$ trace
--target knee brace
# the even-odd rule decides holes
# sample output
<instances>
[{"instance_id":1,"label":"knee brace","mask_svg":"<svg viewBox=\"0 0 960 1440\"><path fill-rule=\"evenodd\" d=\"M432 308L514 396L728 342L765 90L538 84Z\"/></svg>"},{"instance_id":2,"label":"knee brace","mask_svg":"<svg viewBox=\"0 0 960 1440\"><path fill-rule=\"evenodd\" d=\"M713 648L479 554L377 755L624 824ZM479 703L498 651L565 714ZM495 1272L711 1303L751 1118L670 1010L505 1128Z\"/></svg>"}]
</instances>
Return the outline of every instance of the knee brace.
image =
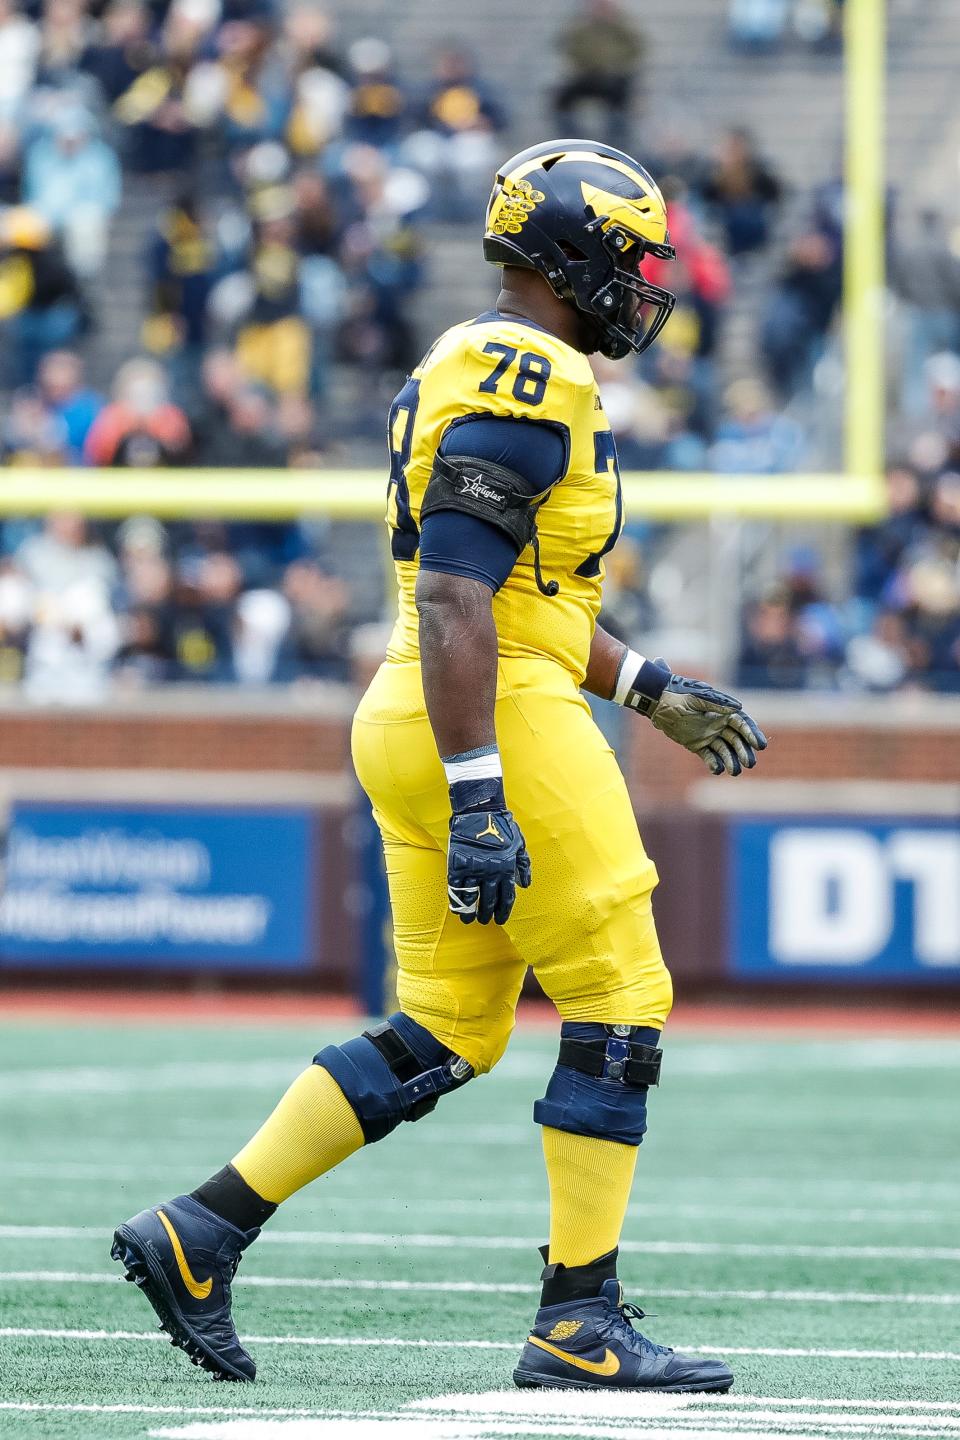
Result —
<instances>
[{"instance_id":1,"label":"knee brace","mask_svg":"<svg viewBox=\"0 0 960 1440\"><path fill-rule=\"evenodd\" d=\"M534 1122L571 1133L639 1146L646 1129L646 1104L648 1087L658 1085L662 1052L655 1046L661 1032L652 1027L568 1022L562 1023L559 1056L544 1097L534 1104Z\"/></svg>"},{"instance_id":2,"label":"knee brace","mask_svg":"<svg viewBox=\"0 0 960 1440\"><path fill-rule=\"evenodd\" d=\"M313 1060L329 1072L355 1112L368 1144L385 1137L402 1121L416 1121L434 1109L440 1097L473 1079L472 1066L440 1044L426 1029L399 1012L381 1024L342 1045L326 1046Z\"/></svg>"}]
</instances>

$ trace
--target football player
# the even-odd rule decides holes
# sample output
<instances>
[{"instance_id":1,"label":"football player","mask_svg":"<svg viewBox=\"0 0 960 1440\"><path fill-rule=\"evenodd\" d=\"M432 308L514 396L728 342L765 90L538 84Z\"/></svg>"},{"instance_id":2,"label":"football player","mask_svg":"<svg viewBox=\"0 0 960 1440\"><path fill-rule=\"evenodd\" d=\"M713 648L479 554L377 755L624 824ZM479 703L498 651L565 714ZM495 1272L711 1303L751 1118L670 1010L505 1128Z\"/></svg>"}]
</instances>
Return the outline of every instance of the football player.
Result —
<instances>
[{"instance_id":1,"label":"football player","mask_svg":"<svg viewBox=\"0 0 960 1440\"><path fill-rule=\"evenodd\" d=\"M351 1040L322 1048L244 1149L195 1191L142 1212L117 1228L113 1253L145 1293L171 1338L198 1363L223 1379L253 1379L255 1363L240 1345L231 1316L230 1282L243 1252L282 1201L359 1149L432 1112L443 1096L490 1070L505 1052L526 967L531 966L561 1017L559 1055L532 1117L541 1128L551 1203L540 1306L514 1374L517 1385L725 1392L734 1378L722 1360L678 1354L639 1333L617 1277L618 1243L661 1058L658 1042L673 999L650 908L657 874L642 844L623 777L581 691L626 705L723 776L751 769L768 742L737 700L620 644L597 625L606 556L624 522L616 450L587 356L595 352L620 360L651 345L672 312L673 295L643 278L644 258L673 259L663 198L649 174L628 155L596 142L563 139L516 154L495 178L483 243L485 258L502 270L496 307L441 334L397 396L389 416L388 522L398 581L399 612L387 656L357 709L353 730L354 762L382 832L394 919L400 1011Z\"/></svg>"}]
</instances>

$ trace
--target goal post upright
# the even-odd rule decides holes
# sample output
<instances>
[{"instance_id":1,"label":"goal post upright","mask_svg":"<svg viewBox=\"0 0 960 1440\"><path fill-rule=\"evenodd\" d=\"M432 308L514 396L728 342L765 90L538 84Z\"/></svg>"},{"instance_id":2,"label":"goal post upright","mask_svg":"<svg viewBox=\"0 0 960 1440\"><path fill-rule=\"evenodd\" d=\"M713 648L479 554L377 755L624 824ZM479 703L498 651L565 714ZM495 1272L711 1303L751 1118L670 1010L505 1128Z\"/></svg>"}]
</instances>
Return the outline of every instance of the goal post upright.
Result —
<instances>
[{"instance_id":1,"label":"goal post upright","mask_svg":"<svg viewBox=\"0 0 960 1440\"><path fill-rule=\"evenodd\" d=\"M846 0L844 21L845 157L843 308L845 375L844 467L849 476L874 477L879 488L884 467L885 401L884 290L885 280L885 218L884 107L886 59L886 0Z\"/></svg>"}]
</instances>

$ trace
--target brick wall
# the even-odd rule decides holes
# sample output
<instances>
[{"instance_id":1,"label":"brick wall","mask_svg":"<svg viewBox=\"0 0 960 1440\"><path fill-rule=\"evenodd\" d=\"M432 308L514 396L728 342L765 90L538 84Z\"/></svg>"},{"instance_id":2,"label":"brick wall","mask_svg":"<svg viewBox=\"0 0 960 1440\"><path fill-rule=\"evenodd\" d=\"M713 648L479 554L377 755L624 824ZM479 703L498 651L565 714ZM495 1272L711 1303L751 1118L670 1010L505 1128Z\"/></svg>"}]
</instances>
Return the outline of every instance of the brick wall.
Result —
<instances>
[{"instance_id":1,"label":"brick wall","mask_svg":"<svg viewBox=\"0 0 960 1440\"><path fill-rule=\"evenodd\" d=\"M37 710L11 706L0 714L0 769L49 768L239 772L280 771L335 775L349 767L349 729L352 701L348 692L332 690L307 698L279 695L262 700L213 692L139 697L109 711ZM835 697L757 695L749 698L748 707L766 729L772 742L756 774L749 778L750 793L771 782L842 780L960 785L960 698L900 697L866 702ZM648 813L685 807L706 778L702 765L643 721L624 716L624 766L639 810Z\"/></svg>"},{"instance_id":2,"label":"brick wall","mask_svg":"<svg viewBox=\"0 0 960 1440\"><path fill-rule=\"evenodd\" d=\"M202 697L191 708L142 703L135 708L103 712L10 710L0 716L0 768L96 768L210 771L293 771L325 774L342 772L349 764L349 714L342 701L330 710L314 706L295 714L244 712L240 698L232 711L202 712Z\"/></svg>"}]
</instances>

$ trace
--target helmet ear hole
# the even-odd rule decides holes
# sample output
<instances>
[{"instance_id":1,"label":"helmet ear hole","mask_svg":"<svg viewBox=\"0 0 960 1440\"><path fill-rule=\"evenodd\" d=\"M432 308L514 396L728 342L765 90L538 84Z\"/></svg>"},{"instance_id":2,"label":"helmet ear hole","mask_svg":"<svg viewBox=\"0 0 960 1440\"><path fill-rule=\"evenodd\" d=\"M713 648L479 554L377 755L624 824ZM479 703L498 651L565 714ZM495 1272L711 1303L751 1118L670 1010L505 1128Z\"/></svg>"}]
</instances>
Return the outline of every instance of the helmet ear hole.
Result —
<instances>
[{"instance_id":1,"label":"helmet ear hole","mask_svg":"<svg viewBox=\"0 0 960 1440\"><path fill-rule=\"evenodd\" d=\"M559 242L559 247L566 258L575 262L585 262L588 258L581 250L567 241L565 240Z\"/></svg>"}]
</instances>

